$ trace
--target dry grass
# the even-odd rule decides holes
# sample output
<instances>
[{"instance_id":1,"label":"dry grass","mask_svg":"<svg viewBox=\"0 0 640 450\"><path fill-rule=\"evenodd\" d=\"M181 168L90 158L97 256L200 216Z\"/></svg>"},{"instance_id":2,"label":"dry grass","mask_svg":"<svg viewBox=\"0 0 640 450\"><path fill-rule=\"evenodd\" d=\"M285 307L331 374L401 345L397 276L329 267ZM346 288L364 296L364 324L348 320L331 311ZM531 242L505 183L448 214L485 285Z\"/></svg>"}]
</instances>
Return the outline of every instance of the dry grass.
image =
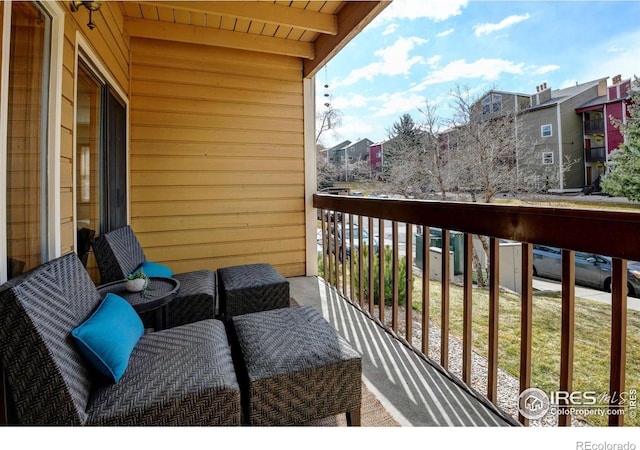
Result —
<instances>
[{"instance_id":1,"label":"dry grass","mask_svg":"<svg viewBox=\"0 0 640 450\"><path fill-rule=\"evenodd\" d=\"M576 298L573 391L594 391L598 393L608 393L609 381L611 306L584 299ZM536 295L533 300L532 363L532 383L546 392L559 390L560 354L560 321L561 311L559 295ZM504 293L500 297L499 328L499 366L516 377L519 377L520 351L520 298L516 295ZM627 353L626 390L640 388L640 368L637 363L640 359L640 312L629 310L628 314L627 331ZM486 290L474 289L473 300L473 343L475 351L486 357L488 344L488 312L489 296ZM451 284L450 293L450 324L452 336L462 337L462 288ZM435 324L440 322L440 283L431 281L430 317ZM421 311L421 280L416 277L413 301L414 309ZM606 419L589 417L585 419L594 425L606 425ZM625 424L629 426L640 426L640 420L626 416Z\"/></svg>"}]
</instances>

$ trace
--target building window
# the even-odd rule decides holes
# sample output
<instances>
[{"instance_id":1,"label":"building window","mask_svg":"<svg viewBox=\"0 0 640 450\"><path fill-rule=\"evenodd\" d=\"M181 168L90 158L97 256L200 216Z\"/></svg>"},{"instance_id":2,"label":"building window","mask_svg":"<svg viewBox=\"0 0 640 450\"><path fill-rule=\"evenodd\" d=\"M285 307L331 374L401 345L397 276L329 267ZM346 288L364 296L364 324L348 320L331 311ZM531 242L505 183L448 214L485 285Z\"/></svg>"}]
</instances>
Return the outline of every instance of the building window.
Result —
<instances>
[{"instance_id":1,"label":"building window","mask_svg":"<svg viewBox=\"0 0 640 450\"><path fill-rule=\"evenodd\" d=\"M492 94L492 111L495 112L499 112L502 108L502 95L500 94Z\"/></svg>"},{"instance_id":2,"label":"building window","mask_svg":"<svg viewBox=\"0 0 640 450\"><path fill-rule=\"evenodd\" d=\"M483 114L486 114L500 112L502 108L502 94L492 94L485 97L482 102L483 104Z\"/></svg>"},{"instance_id":3,"label":"building window","mask_svg":"<svg viewBox=\"0 0 640 450\"><path fill-rule=\"evenodd\" d=\"M552 135L552 126L551 124L541 125L541 136L544 137L551 137Z\"/></svg>"},{"instance_id":4,"label":"building window","mask_svg":"<svg viewBox=\"0 0 640 450\"><path fill-rule=\"evenodd\" d=\"M550 165L554 164L554 156L553 152L543 152L542 155L542 164L545 165Z\"/></svg>"}]
</instances>

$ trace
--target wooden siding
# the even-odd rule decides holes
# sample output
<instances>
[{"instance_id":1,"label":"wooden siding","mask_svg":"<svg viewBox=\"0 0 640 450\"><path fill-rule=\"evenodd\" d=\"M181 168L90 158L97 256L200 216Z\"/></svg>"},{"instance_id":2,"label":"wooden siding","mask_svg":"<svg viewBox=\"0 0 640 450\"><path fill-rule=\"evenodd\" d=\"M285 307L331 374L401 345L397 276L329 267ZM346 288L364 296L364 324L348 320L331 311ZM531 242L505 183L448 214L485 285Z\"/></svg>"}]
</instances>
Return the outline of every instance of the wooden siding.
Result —
<instances>
[{"instance_id":1,"label":"wooden siding","mask_svg":"<svg viewBox=\"0 0 640 450\"><path fill-rule=\"evenodd\" d=\"M87 28L88 15L84 7L74 14L69 11L69 2L60 2L66 11L65 19L63 53L61 131L60 195L61 207L61 253L65 254L75 250L74 245L76 231L75 218L73 214L76 196L73 190L73 171L76 152L73 147L74 121L74 102L76 87L75 83L76 73L76 33L80 32L100 60L101 65L108 68L109 74L119 85L123 92L129 92L129 71L130 45L128 37L124 33L124 21L120 7L116 4L104 3L98 12L93 15L96 27L93 31ZM90 256L88 269L93 278L97 280L97 272L94 260Z\"/></svg>"},{"instance_id":2,"label":"wooden siding","mask_svg":"<svg viewBox=\"0 0 640 450\"><path fill-rule=\"evenodd\" d=\"M304 152L302 62L297 58L173 42L132 38L130 179L131 183L131 224L139 238L148 258L168 265L177 272L259 262L272 263L284 276L305 275Z\"/></svg>"}]
</instances>

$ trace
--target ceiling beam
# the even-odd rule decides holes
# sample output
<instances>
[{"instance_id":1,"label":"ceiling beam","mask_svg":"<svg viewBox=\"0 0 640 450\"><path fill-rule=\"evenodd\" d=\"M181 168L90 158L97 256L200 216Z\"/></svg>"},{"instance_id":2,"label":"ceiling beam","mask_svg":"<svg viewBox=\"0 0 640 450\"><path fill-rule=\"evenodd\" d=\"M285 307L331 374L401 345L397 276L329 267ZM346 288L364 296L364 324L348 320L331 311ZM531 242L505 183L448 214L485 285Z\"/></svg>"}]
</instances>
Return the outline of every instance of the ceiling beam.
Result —
<instances>
[{"instance_id":1,"label":"ceiling beam","mask_svg":"<svg viewBox=\"0 0 640 450\"><path fill-rule=\"evenodd\" d=\"M216 29L184 24L179 24L146 19L133 18L127 17L125 21L125 29L131 37L138 37L204 45L223 47L297 57L309 60L315 57L314 46L310 43L283 39Z\"/></svg>"},{"instance_id":2,"label":"ceiling beam","mask_svg":"<svg viewBox=\"0 0 640 450\"><path fill-rule=\"evenodd\" d=\"M217 1L213 2L191 1L156 1L154 2L146 2L146 4L208 14L235 17L250 20L260 21L281 26L303 29L324 34L335 35L339 32L337 19L334 15L274 4L260 2L236 1Z\"/></svg>"},{"instance_id":3,"label":"ceiling beam","mask_svg":"<svg viewBox=\"0 0 640 450\"><path fill-rule=\"evenodd\" d=\"M391 3L391 0L383 0L381 1L348 1L338 14L338 34L333 36L327 35L319 35L315 42L315 49L316 57L312 60L304 61L304 66L303 73L304 77L308 77L312 76L342 49L349 42L359 33L383 10Z\"/></svg>"}]
</instances>

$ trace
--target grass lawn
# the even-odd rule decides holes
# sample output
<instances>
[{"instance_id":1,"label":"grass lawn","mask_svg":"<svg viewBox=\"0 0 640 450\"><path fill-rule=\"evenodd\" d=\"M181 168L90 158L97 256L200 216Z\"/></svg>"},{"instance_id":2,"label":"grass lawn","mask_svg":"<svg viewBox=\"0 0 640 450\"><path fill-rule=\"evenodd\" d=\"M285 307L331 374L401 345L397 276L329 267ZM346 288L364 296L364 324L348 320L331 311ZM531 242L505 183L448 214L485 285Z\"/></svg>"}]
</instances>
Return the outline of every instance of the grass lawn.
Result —
<instances>
[{"instance_id":1,"label":"grass lawn","mask_svg":"<svg viewBox=\"0 0 640 450\"><path fill-rule=\"evenodd\" d=\"M608 392L609 382L610 320L611 306L588 300L576 298L573 391L595 391L598 395ZM559 387L560 357L561 300L559 295L537 295L533 297L532 364L532 384L547 392L557 391ZM516 295L504 293L500 297L499 342L499 366L514 376L519 377L520 349L520 298ZM627 356L626 391L640 388L640 336L638 332L640 325L640 312L629 310L627 328ZM488 342L488 313L489 295L487 290L473 289L473 343L475 351L486 357ZM452 336L462 338L462 287L450 285L450 324ZM435 324L440 322L440 283L431 281L430 317ZM416 277L413 300L413 308L421 312L421 279ZM606 425L606 419L593 416L585 418L594 425ZM626 415L625 426L640 426L640 420Z\"/></svg>"}]
</instances>

